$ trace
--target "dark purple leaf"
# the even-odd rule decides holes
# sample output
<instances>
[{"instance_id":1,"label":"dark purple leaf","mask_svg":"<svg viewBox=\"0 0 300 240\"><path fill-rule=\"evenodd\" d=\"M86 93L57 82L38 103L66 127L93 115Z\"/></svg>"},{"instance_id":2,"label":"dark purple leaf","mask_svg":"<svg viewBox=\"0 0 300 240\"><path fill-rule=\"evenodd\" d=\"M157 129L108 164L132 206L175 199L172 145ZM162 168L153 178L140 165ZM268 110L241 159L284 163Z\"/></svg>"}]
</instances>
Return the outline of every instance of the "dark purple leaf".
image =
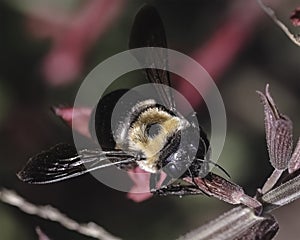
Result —
<instances>
[{"instance_id":1,"label":"dark purple leaf","mask_svg":"<svg viewBox=\"0 0 300 240\"><path fill-rule=\"evenodd\" d=\"M269 155L270 161L273 167L278 170L285 170L287 167L291 156L292 150L292 123L287 116L281 114L276 106L274 101L271 96L269 90L269 85L266 86L265 94L258 91L259 96L260 95L262 103L264 107L265 123L266 138Z\"/></svg>"}]
</instances>

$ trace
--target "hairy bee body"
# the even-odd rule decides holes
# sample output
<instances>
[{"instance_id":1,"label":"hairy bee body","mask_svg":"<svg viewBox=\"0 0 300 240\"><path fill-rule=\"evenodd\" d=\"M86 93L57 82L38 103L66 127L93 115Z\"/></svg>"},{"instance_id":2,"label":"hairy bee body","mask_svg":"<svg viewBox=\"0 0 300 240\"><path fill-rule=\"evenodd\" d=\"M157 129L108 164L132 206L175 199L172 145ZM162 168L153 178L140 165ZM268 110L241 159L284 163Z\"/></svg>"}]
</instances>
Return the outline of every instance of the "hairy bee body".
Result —
<instances>
[{"instance_id":1,"label":"hairy bee body","mask_svg":"<svg viewBox=\"0 0 300 240\"><path fill-rule=\"evenodd\" d=\"M102 149L111 148L128 151L134 151L140 153L146 160L136 161L137 165L144 170L151 173L158 173L163 167L173 177L178 177L186 172L196 157L204 160L206 152L209 148L209 143L204 132L198 127L195 115L191 115L188 120L175 110L177 109L170 110L153 99L144 100L139 94L136 94L137 98L133 101L129 102L122 102L121 98L128 90L118 90L107 95L100 100L95 111L95 117L92 117L91 126L96 126L96 135L97 139ZM119 108L125 110L117 114L117 118L112 116L116 104L120 104ZM200 161L197 167L194 167L194 172L200 170L203 162ZM191 137L201 133L201 136ZM195 139L201 139L201 141L195 141ZM110 142L110 146L106 145Z\"/></svg>"}]
</instances>

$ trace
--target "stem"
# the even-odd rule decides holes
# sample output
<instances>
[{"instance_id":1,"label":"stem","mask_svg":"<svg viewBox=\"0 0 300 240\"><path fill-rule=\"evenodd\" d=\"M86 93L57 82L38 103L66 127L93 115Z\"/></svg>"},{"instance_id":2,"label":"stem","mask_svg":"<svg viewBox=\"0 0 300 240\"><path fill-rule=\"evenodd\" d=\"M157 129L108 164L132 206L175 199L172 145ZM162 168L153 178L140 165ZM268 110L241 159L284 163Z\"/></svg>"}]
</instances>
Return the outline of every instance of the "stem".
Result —
<instances>
[{"instance_id":1,"label":"stem","mask_svg":"<svg viewBox=\"0 0 300 240\"><path fill-rule=\"evenodd\" d=\"M299 175L294 178L284 183L278 187L270 191L264 195L262 197L263 202L264 201L266 205L264 208L264 212L269 212L275 209L285 205L291 202L300 198L300 175Z\"/></svg>"},{"instance_id":2,"label":"stem","mask_svg":"<svg viewBox=\"0 0 300 240\"><path fill-rule=\"evenodd\" d=\"M300 46L300 41L299 36L295 35L292 33L290 31L285 25L284 23L279 20L276 16L274 11L269 7L263 4L262 0L257 0L258 3L264 12L271 17L271 18L278 27L288 36L290 40L298 46Z\"/></svg>"},{"instance_id":3,"label":"stem","mask_svg":"<svg viewBox=\"0 0 300 240\"><path fill-rule=\"evenodd\" d=\"M239 237L244 235L249 229L255 225L260 223L266 220L270 220L270 217L265 217L257 216L252 209L245 207L237 207L225 213L216 219L178 239L179 240L204 240L217 239L221 240L230 239L240 239ZM272 224L275 222L273 220Z\"/></svg>"},{"instance_id":4,"label":"stem","mask_svg":"<svg viewBox=\"0 0 300 240\"><path fill-rule=\"evenodd\" d=\"M114 236L109 233L104 229L96 224L92 222L85 224L79 224L74 220L68 217L56 209L51 206L37 206L29 202L28 202L13 191L5 189L0 189L0 201L16 207L22 211L28 214L38 216L44 219L50 220L58 223L70 230L72 230L87 236L103 240L119 240L121 239Z\"/></svg>"}]
</instances>

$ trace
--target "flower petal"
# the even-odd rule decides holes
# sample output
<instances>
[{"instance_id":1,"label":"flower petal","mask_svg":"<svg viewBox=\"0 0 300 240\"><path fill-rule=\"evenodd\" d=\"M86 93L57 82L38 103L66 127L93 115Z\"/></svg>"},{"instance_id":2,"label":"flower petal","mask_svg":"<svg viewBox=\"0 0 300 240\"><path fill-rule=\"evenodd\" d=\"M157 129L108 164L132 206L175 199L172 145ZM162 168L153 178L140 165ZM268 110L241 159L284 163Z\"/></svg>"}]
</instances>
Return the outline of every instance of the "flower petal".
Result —
<instances>
[{"instance_id":1,"label":"flower petal","mask_svg":"<svg viewBox=\"0 0 300 240\"><path fill-rule=\"evenodd\" d=\"M53 109L54 113L58 116L71 127L81 134L88 138L92 138L91 137L89 129L89 123L92 111L92 109L87 107L76 108L68 107L53 107Z\"/></svg>"},{"instance_id":2,"label":"flower petal","mask_svg":"<svg viewBox=\"0 0 300 240\"><path fill-rule=\"evenodd\" d=\"M294 26L299 27L300 25L300 7L299 7L295 9L292 14L290 18L291 21Z\"/></svg>"},{"instance_id":3,"label":"flower petal","mask_svg":"<svg viewBox=\"0 0 300 240\"><path fill-rule=\"evenodd\" d=\"M131 179L132 179L133 183L133 185L127 195L128 198L136 202L141 202L146 200L152 197L153 195L149 190L150 173L143 170L138 167L134 168L136 169L128 170L128 174ZM163 172L161 172L161 176L160 180L157 185L160 186L167 175Z\"/></svg>"},{"instance_id":4,"label":"flower petal","mask_svg":"<svg viewBox=\"0 0 300 240\"><path fill-rule=\"evenodd\" d=\"M149 192L149 187L150 173L146 172L138 167L136 167L136 168L132 170L128 170L128 174L132 181L133 181L133 185L127 195L128 198L136 202L141 202L148 199L152 197L152 193Z\"/></svg>"}]
</instances>

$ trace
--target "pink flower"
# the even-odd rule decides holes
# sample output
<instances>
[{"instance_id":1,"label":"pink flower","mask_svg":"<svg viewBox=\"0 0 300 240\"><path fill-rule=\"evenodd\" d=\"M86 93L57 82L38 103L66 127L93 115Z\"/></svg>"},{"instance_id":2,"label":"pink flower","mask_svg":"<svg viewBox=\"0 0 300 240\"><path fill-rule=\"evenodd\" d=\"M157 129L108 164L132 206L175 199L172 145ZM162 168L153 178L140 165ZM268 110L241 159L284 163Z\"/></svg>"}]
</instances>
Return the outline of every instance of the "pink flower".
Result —
<instances>
[{"instance_id":1,"label":"pink flower","mask_svg":"<svg viewBox=\"0 0 300 240\"><path fill-rule=\"evenodd\" d=\"M149 192L149 187L150 173L146 172L138 167L134 169L127 172L134 184L131 189L127 195L128 198L136 202L141 202L148 199L152 197L152 193ZM162 183L166 176L167 175L163 172L162 171L160 181L158 182L157 187L159 187Z\"/></svg>"},{"instance_id":2,"label":"pink flower","mask_svg":"<svg viewBox=\"0 0 300 240\"><path fill-rule=\"evenodd\" d=\"M61 17L63 15L53 11L49 14L44 8L44 15L38 14L30 16L28 22L28 28L36 37L50 37L53 43L51 48L44 60L41 71L48 83L55 86L70 84L78 78L84 69L85 56L98 39L116 19L119 15L123 6L124 0L92 0L90 1L86 1L84 6L80 8L83 9L72 16Z\"/></svg>"},{"instance_id":3,"label":"pink flower","mask_svg":"<svg viewBox=\"0 0 300 240\"><path fill-rule=\"evenodd\" d=\"M294 26L299 27L300 25L300 7L299 7L295 9L292 14L290 18L291 21Z\"/></svg>"},{"instance_id":4,"label":"pink flower","mask_svg":"<svg viewBox=\"0 0 300 240\"><path fill-rule=\"evenodd\" d=\"M89 123L92 111L92 109L90 108L84 107L80 108L64 107L53 107L53 109L54 113L58 116L65 122L66 122L68 126L72 127L78 132L84 136L88 138L92 138L89 129Z\"/></svg>"},{"instance_id":5,"label":"pink flower","mask_svg":"<svg viewBox=\"0 0 300 240\"><path fill-rule=\"evenodd\" d=\"M133 185L129 192L128 191L127 197L132 200L136 202L141 202L148 199L148 198L152 197L152 195L149 191L149 185L150 173L146 172L138 167L136 168L128 171L128 174L132 181L133 181Z\"/></svg>"}]
</instances>

